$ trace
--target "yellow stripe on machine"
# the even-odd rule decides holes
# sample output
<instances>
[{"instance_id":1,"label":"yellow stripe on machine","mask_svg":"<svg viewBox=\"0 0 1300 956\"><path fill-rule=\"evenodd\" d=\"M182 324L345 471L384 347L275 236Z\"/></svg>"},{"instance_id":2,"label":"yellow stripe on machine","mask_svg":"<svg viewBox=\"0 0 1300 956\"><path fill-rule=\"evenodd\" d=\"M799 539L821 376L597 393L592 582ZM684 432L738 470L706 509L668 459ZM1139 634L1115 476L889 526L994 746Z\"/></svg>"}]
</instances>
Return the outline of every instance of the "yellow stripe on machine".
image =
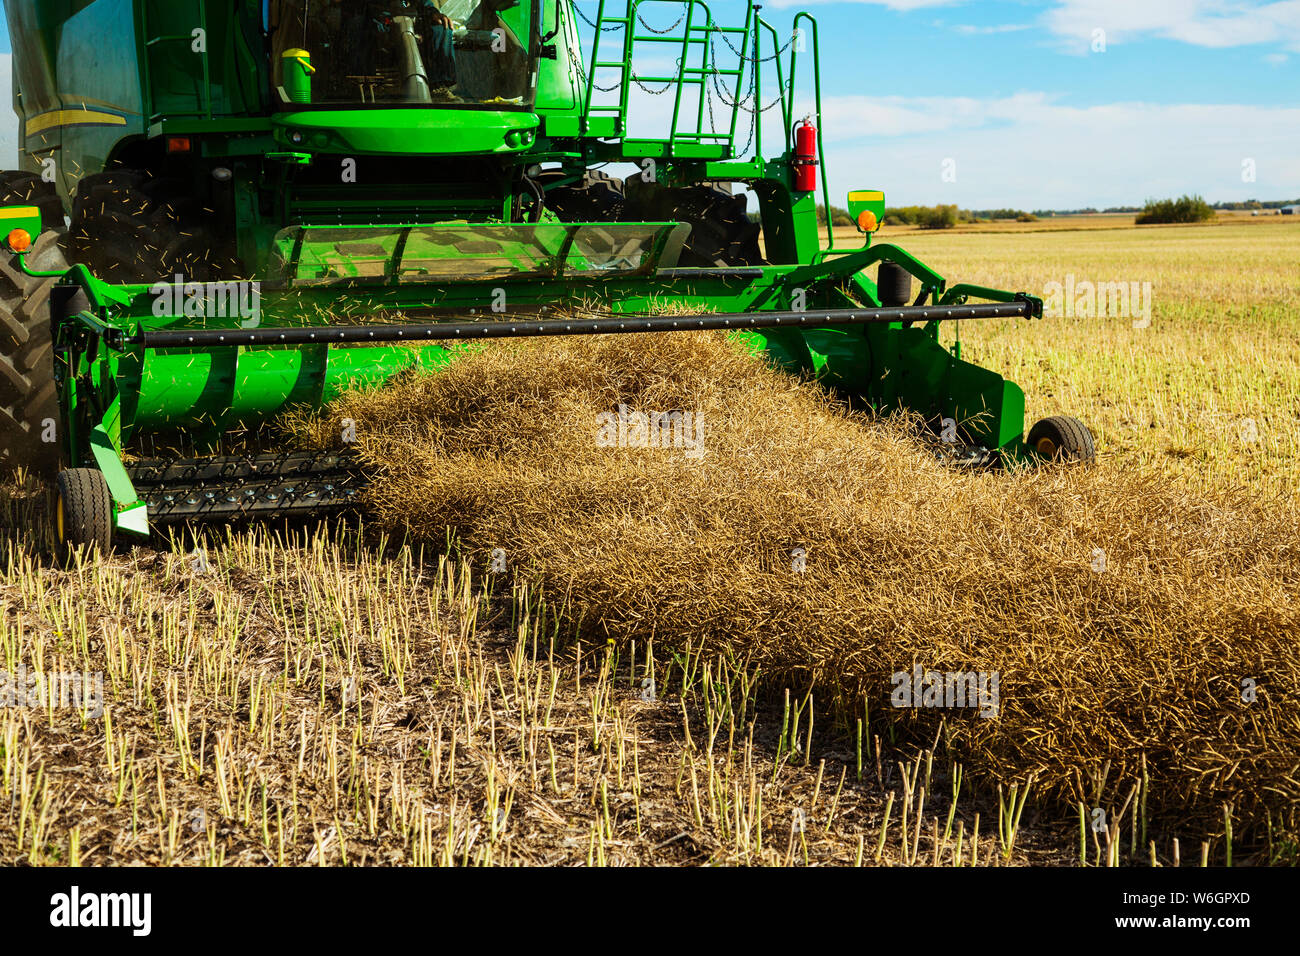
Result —
<instances>
[{"instance_id":1,"label":"yellow stripe on machine","mask_svg":"<svg viewBox=\"0 0 1300 956\"><path fill-rule=\"evenodd\" d=\"M879 201L884 199L884 192L877 190L858 190L849 193L848 198L850 202L864 202Z\"/></svg>"},{"instance_id":2,"label":"yellow stripe on machine","mask_svg":"<svg viewBox=\"0 0 1300 956\"><path fill-rule=\"evenodd\" d=\"M27 134L38 133L52 128L79 125L126 126L126 118L120 114L84 109L61 109L40 114L27 120L25 129Z\"/></svg>"},{"instance_id":3,"label":"yellow stripe on machine","mask_svg":"<svg viewBox=\"0 0 1300 956\"><path fill-rule=\"evenodd\" d=\"M20 218L28 218L39 215L39 208L32 206L12 206L14 207L0 208L0 220L6 220Z\"/></svg>"}]
</instances>

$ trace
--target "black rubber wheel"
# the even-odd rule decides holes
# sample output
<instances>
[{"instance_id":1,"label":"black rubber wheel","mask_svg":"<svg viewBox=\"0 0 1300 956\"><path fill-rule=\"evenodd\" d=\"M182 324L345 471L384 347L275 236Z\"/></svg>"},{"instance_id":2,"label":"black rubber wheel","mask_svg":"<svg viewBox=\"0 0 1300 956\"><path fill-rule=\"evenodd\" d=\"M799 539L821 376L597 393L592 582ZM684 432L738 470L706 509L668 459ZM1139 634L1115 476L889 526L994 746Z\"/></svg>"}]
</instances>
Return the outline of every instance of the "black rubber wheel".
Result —
<instances>
[{"instance_id":1,"label":"black rubber wheel","mask_svg":"<svg viewBox=\"0 0 1300 956\"><path fill-rule=\"evenodd\" d=\"M80 468L61 471L57 478L57 495L55 509L55 533L60 560L67 561L77 549L107 553L111 545L113 528L111 495L103 474L95 469Z\"/></svg>"},{"instance_id":2,"label":"black rubber wheel","mask_svg":"<svg viewBox=\"0 0 1300 956\"><path fill-rule=\"evenodd\" d=\"M626 201L622 218L626 221L675 221L690 224L691 232L683 246L679 263L681 267L720 267L760 265L764 263L759 246L761 226L749 219L745 195L734 195L721 185L707 184L674 188L644 181L641 174L634 174L625 180Z\"/></svg>"},{"instance_id":3,"label":"black rubber wheel","mask_svg":"<svg viewBox=\"0 0 1300 956\"><path fill-rule=\"evenodd\" d=\"M55 503L55 540L59 546L59 561L67 561L77 549L107 554L113 540L113 498L108 492L108 484L102 473L92 468L70 468L59 473Z\"/></svg>"},{"instance_id":4,"label":"black rubber wheel","mask_svg":"<svg viewBox=\"0 0 1300 956\"><path fill-rule=\"evenodd\" d=\"M0 256L0 475L22 466L48 480L54 476L59 462L59 444L56 430L59 412L53 372L51 328L51 293L57 277L33 278L19 269L16 257ZM55 232L43 231L26 257L28 267L35 271L63 271L68 267Z\"/></svg>"},{"instance_id":5,"label":"black rubber wheel","mask_svg":"<svg viewBox=\"0 0 1300 956\"><path fill-rule=\"evenodd\" d=\"M545 170L533 179L545 190L546 206L556 213L561 220L568 222L615 222L620 219L625 201L624 184L601 170L587 170L578 182L562 186L550 185L563 177L563 170Z\"/></svg>"},{"instance_id":6,"label":"black rubber wheel","mask_svg":"<svg viewBox=\"0 0 1300 956\"><path fill-rule=\"evenodd\" d=\"M1066 416L1053 416L1039 421L1031 428L1026 443L1046 460L1086 464L1092 464L1096 458L1094 439L1089 429L1079 419Z\"/></svg>"},{"instance_id":7,"label":"black rubber wheel","mask_svg":"<svg viewBox=\"0 0 1300 956\"><path fill-rule=\"evenodd\" d=\"M882 261L879 267L877 281L878 297L882 306L887 308L906 306L911 304L912 276L902 266L890 261Z\"/></svg>"},{"instance_id":8,"label":"black rubber wheel","mask_svg":"<svg viewBox=\"0 0 1300 956\"><path fill-rule=\"evenodd\" d=\"M58 232L66 231L64 207L53 183L47 183L37 174L20 171L1 171L0 176L0 205L33 205L40 209L43 227Z\"/></svg>"},{"instance_id":9,"label":"black rubber wheel","mask_svg":"<svg viewBox=\"0 0 1300 956\"><path fill-rule=\"evenodd\" d=\"M146 283L166 281L179 274L189 281L207 282L236 277L240 270L234 258L220 251L221 245L197 219L192 202L178 185L136 170L117 170L83 177L75 191L68 250L72 261L86 265L99 278L116 283Z\"/></svg>"}]
</instances>

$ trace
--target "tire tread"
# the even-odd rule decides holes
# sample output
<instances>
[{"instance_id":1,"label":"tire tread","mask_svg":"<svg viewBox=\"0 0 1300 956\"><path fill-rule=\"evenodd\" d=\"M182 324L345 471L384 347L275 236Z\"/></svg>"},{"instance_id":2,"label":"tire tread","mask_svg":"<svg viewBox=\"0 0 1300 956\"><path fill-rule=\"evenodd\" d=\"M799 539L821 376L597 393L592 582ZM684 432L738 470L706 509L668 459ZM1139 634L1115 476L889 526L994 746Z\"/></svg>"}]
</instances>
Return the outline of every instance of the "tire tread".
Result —
<instances>
[{"instance_id":1,"label":"tire tread","mask_svg":"<svg viewBox=\"0 0 1300 956\"><path fill-rule=\"evenodd\" d=\"M110 548L112 536L112 501L106 480L98 470L86 468L64 470L58 475L57 488L64 505L64 537L59 543L61 554L65 559L79 546L105 553Z\"/></svg>"},{"instance_id":2,"label":"tire tread","mask_svg":"<svg viewBox=\"0 0 1300 956\"><path fill-rule=\"evenodd\" d=\"M1026 443L1035 448L1037 441L1047 433L1052 433L1056 439L1059 460L1087 464L1093 463L1096 458L1095 442L1092 433L1082 421L1077 418L1069 416L1052 416L1038 421L1029 432Z\"/></svg>"},{"instance_id":3,"label":"tire tread","mask_svg":"<svg viewBox=\"0 0 1300 956\"><path fill-rule=\"evenodd\" d=\"M57 279L31 277L18 268L16 259L0 256L0 474L21 466L50 478L58 466L58 444L42 442L43 423L50 418L57 422L59 412L53 376L50 294ZM44 231L37 237L27 262L36 271L56 271L67 267L60 243L60 237L55 231Z\"/></svg>"}]
</instances>

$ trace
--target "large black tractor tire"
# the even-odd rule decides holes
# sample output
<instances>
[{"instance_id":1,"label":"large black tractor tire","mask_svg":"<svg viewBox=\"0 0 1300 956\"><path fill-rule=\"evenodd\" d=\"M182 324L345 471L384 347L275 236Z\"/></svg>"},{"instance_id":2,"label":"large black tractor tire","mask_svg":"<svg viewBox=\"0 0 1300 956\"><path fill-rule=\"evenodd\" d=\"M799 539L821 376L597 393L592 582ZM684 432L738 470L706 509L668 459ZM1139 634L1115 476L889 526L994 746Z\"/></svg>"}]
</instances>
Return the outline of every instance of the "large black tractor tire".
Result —
<instances>
[{"instance_id":1,"label":"large black tractor tire","mask_svg":"<svg viewBox=\"0 0 1300 956\"><path fill-rule=\"evenodd\" d=\"M56 431L59 412L53 372L51 316L51 293L57 277L36 278L19 269L16 257L0 256L0 475L21 466L49 479L58 468L59 450ZM56 231L44 231L37 237L25 261L32 271L62 271L68 267Z\"/></svg>"},{"instance_id":2,"label":"large black tractor tire","mask_svg":"<svg viewBox=\"0 0 1300 956\"><path fill-rule=\"evenodd\" d=\"M1095 443L1092 434L1085 424L1076 418L1065 416L1053 416L1039 421L1030 430L1026 443L1044 459L1050 461L1084 464L1093 464L1096 459Z\"/></svg>"},{"instance_id":3,"label":"large black tractor tire","mask_svg":"<svg viewBox=\"0 0 1300 956\"><path fill-rule=\"evenodd\" d=\"M54 184L45 182L38 174L19 171L0 171L0 206L17 205L31 205L39 208L44 228L62 232L66 228L64 207Z\"/></svg>"},{"instance_id":4,"label":"large black tractor tire","mask_svg":"<svg viewBox=\"0 0 1300 956\"><path fill-rule=\"evenodd\" d=\"M545 189L546 205L564 222L614 222L620 219L626 199L623 183L600 170L587 170L578 182L562 186L549 185L563 177L561 170L545 170L533 180Z\"/></svg>"},{"instance_id":5,"label":"large black tractor tire","mask_svg":"<svg viewBox=\"0 0 1300 956\"><path fill-rule=\"evenodd\" d=\"M746 198L742 195L734 195L720 185L709 184L673 188L643 181L642 174L634 174L625 181L626 202L622 218L629 221L675 221L690 224L691 232L683 246L678 265L684 267L719 267L761 265L763 261L759 246L760 225L748 219Z\"/></svg>"},{"instance_id":6,"label":"large black tractor tire","mask_svg":"<svg viewBox=\"0 0 1300 956\"><path fill-rule=\"evenodd\" d=\"M63 563L69 561L77 550L106 554L111 547L113 527L111 494L103 474L94 468L67 469L58 474L55 516L55 528L58 556Z\"/></svg>"},{"instance_id":7,"label":"large black tractor tire","mask_svg":"<svg viewBox=\"0 0 1300 956\"><path fill-rule=\"evenodd\" d=\"M179 274L187 281L207 282L238 277L239 263L221 249L221 243L201 224L199 213L178 185L136 170L120 170L84 176L76 188L69 239L70 259L86 266L99 278L116 283L146 283L169 280Z\"/></svg>"}]
</instances>

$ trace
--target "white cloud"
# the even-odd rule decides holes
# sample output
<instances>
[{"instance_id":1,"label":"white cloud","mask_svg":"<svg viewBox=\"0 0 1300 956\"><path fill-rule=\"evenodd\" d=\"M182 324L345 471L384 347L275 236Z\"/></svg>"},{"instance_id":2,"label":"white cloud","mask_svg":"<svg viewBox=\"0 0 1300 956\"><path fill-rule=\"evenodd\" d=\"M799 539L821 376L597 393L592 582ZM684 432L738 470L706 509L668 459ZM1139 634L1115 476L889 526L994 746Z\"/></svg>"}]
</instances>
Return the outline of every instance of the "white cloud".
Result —
<instances>
[{"instance_id":1,"label":"white cloud","mask_svg":"<svg viewBox=\"0 0 1300 956\"><path fill-rule=\"evenodd\" d=\"M1031 24L1006 24L981 26L965 24L960 24L953 27L959 33L966 35L990 35L1023 31L1033 28Z\"/></svg>"},{"instance_id":2,"label":"white cloud","mask_svg":"<svg viewBox=\"0 0 1300 956\"><path fill-rule=\"evenodd\" d=\"M1261 3L1256 0L1058 0L1057 5L1045 14L1043 20L1047 28L1076 49L1091 44L1094 30L1104 30L1108 44L1149 36L1172 39L1200 46L1217 48L1266 43L1280 43L1293 50L1300 50L1300 0L1277 0Z\"/></svg>"},{"instance_id":3,"label":"white cloud","mask_svg":"<svg viewBox=\"0 0 1300 956\"><path fill-rule=\"evenodd\" d=\"M920 133L976 129L994 123L1024 117L1039 109L1049 99L1045 93L1022 93L1010 97L988 100L963 97L918 97L851 95L823 97L823 134L827 141L855 139L868 133L872 138L901 136ZM801 115L811 109L811 102L799 104L794 115Z\"/></svg>"},{"instance_id":4,"label":"white cloud","mask_svg":"<svg viewBox=\"0 0 1300 956\"><path fill-rule=\"evenodd\" d=\"M1139 204L1148 197L1198 192L1211 201L1253 198L1294 198L1300 178L1300 108L1125 102L1073 108L1040 91L1000 99L831 97L824 104L823 120L832 188L841 193L850 188L884 188L892 204L954 202L966 207L1069 208ZM940 171L947 158L955 162L956 182L944 182ZM1257 181L1242 182L1245 160L1252 160Z\"/></svg>"}]
</instances>

